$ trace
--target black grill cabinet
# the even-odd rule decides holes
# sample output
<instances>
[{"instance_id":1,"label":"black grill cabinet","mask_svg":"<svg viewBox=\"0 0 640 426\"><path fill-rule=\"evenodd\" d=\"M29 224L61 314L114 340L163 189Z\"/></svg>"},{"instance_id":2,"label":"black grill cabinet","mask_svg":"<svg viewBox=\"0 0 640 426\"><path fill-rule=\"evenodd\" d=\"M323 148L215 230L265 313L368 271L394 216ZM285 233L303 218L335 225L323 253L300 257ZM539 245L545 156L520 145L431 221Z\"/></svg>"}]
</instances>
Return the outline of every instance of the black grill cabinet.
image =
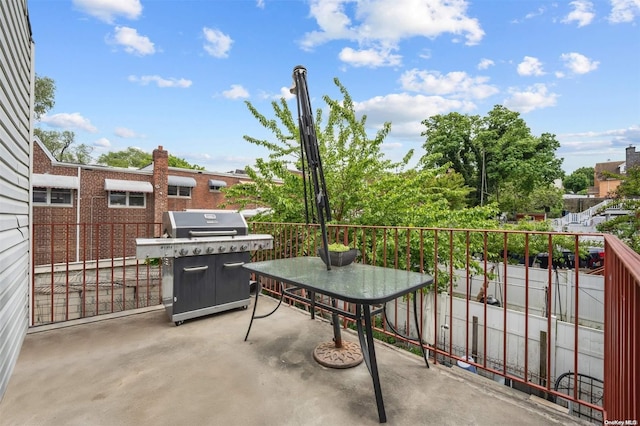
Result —
<instances>
[{"instance_id":1,"label":"black grill cabinet","mask_svg":"<svg viewBox=\"0 0 640 426\"><path fill-rule=\"evenodd\" d=\"M248 227L244 218L240 213L229 211L187 211L183 212L165 212L163 216L163 230L166 238L136 239L138 258L162 258L162 296L165 309L171 320L178 325L188 319L237 308L246 308L249 304L249 272L241 266L250 261L250 251L272 248L273 236L264 234L248 234Z\"/></svg>"}]
</instances>

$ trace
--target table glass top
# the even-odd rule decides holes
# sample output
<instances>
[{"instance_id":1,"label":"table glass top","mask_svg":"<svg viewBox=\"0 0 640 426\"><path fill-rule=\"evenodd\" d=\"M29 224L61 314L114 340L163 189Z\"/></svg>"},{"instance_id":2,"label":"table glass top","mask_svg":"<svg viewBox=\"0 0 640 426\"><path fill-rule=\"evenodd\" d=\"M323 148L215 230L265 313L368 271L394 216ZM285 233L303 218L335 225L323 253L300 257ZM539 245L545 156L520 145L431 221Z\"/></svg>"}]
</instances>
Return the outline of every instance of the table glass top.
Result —
<instances>
[{"instance_id":1,"label":"table glass top","mask_svg":"<svg viewBox=\"0 0 640 426\"><path fill-rule=\"evenodd\" d=\"M311 290L349 302L358 303L383 303L419 289L432 283L434 279L428 275L414 272L354 263L350 265L339 267L333 266L330 271L319 257L299 257L246 263L245 268L258 274Z\"/></svg>"}]
</instances>

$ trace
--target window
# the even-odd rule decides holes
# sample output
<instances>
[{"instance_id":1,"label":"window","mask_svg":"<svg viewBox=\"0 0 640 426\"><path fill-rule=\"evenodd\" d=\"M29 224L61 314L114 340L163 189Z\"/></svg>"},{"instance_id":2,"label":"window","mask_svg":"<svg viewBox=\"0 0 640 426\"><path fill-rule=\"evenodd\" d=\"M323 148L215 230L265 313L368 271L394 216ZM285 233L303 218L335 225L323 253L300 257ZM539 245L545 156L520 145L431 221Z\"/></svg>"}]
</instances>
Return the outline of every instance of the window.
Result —
<instances>
[{"instance_id":1,"label":"window","mask_svg":"<svg viewBox=\"0 0 640 426\"><path fill-rule=\"evenodd\" d=\"M145 193L141 192L117 191L109 191L109 207L121 207L144 208L146 205L146 200Z\"/></svg>"},{"instance_id":2,"label":"window","mask_svg":"<svg viewBox=\"0 0 640 426\"><path fill-rule=\"evenodd\" d=\"M191 196L191 187L183 186L169 185L168 188L168 196L173 197L185 197L190 198Z\"/></svg>"},{"instance_id":3,"label":"window","mask_svg":"<svg viewBox=\"0 0 640 426\"><path fill-rule=\"evenodd\" d=\"M210 179L208 183L209 185L210 192L218 192L223 188L227 186L227 184L225 181Z\"/></svg>"},{"instance_id":4,"label":"window","mask_svg":"<svg viewBox=\"0 0 640 426\"><path fill-rule=\"evenodd\" d=\"M72 189L37 187L33 187L32 200L34 204L57 206L66 207L71 207L73 204L73 196Z\"/></svg>"}]
</instances>

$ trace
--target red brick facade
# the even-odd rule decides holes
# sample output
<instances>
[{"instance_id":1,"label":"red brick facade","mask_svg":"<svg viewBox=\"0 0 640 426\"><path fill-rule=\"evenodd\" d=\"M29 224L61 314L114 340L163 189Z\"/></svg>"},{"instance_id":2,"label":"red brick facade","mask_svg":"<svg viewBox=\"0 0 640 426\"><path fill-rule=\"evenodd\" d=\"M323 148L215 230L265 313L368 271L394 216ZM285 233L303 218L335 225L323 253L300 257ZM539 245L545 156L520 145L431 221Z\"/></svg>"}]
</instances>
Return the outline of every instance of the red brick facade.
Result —
<instances>
[{"instance_id":1,"label":"red brick facade","mask_svg":"<svg viewBox=\"0 0 640 426\"><path fill-rule=\"evenodd\" d=\"M209 189L209 180L222 181L228 186L250 180L245 174L221 173L168 167L168 152L161 147L153 151L153 165L141 170L57 162L40 142L36 140L34 144L33 163L33 173L40 175L69 176L78 177L79 187L72 190L72 206L56 206L33 203L34 255L37 265L98 258L110 258L119 253L130 256L135 254L134 237L158 237L162 232L159 226L149 228L148 224L161 223L163 212L190 209L218 209L225 200L222 192ZM105 188L105 179L151 183L154 192L145 193L145 207L109 207L109 193ZM190 197L173 197L168 195L168 176L192 177L195 181Z\"/></svg>"}]
</instances>

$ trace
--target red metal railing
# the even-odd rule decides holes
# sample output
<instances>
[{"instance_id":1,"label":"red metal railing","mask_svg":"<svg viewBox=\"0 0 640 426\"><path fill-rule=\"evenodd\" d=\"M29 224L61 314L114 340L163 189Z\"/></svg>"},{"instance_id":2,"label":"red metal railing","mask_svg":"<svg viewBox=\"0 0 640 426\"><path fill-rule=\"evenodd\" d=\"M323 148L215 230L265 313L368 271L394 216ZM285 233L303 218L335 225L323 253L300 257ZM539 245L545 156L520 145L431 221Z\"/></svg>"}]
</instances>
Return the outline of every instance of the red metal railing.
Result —
<instances>
[{"instance_id":1,"label":"red metal railing","mask_svg":"<svg viewBox=\"0 0 640 426\"><path fill-rule=\"evenodd\" d=\"M31 321L33 325L69 320L153 305L161 304L160 265L135 260L135 239L159 235L160 224L138 223L123 223L63 224L54 223L50 224L33 224Z\"/></svg>"},{"instance_id":2,"label":"red metal railing","mask_svg":"<svg viewBox=\"0 0 640 426\"><path fill-rule=\"evenodd\" d=\"M637 424L640 417L640 337L640 256L614 236L606 235L605 240L605 324L604 416L607 422L622 421L618 424Z\"/></svg>"},{"instance_id":3,"label":"red metal railing","mask_svg":"<svg viewBox=\"0 0 640 426\"><path fill-rule=\"evenodd\" d=\"M330 242L343 242L360 250L359 262L426 273L434 277L434 287L420 293L419 318L423 325L423 342L436 363L452 365L465 361L483 375L572 408L573 413L598 421L638 419L639 348L639 286L640 257L613 236L520 231L328 225ZM34 325L95 315L161 303L160 267L135 260L135 238L160 236L160 224L105 224L60 224L34 225L32 321ZM251 233L266 233L274 236L274 249L252 253L253 261L314 254L321 242L316 225L254 222L250 224ZM398 300L387 307L387 315L376 318L376 329L390 341L412 350L418 348L412 323L411 300ZM593 239L605 240L606 278L584 274L579 260L584 246L594 244ZM604 396L597 386L582 387L584 376L593 382L604 382ZM280 289L276 282L262 283L266 291L277 295ZM492 288L500 304L493 304L490 292ZM559 257L558 246L570 247ZM354 326L345 320L343 327Z\"/></svg>"},{"instance_id":4,"label":"red metal railing","mask_svg":"<svg viewBox=\"0 0 640 426\"><path fill-rule=\"evenodd\" d=\"M587 260L582 260L586 246L602 244L603 235L519 231L393 227L372 227L329 225L329 240L342 242L361 250L360 262L395 268L409 269L432 274L440 292L428 291L420 295L421 307L429 298L433 301L429 310L421 309L419 314L425 325L432 328L432 336L444 335L443 341L424 341L438 363L453 364L464 360L485 375L568 407L576 415L598 422L603 420L602 380L627 388L637 387L638 362L628 375L604 375L603 355L592 357L597 344L590 340L603 341L603 277L586 274ZM320 242L316 225L252 223L252 232L273 234L275 250L258 254L255 260L260 260L314 254ZM388 322L379 319L377 330L397 342L404 342L410 347L410 301L396 301ZM498 274L502 291L500 307L490 306L487 297L477 304L471 291L472 280L479 278L484 291ZM634 341L621 342L620 354L638 356ZM567 281L564 291L552 284L560 273ZM622 270L640 270L640 259L623 265ZM279 295L278 283L264 282L268 291ZM640 310L636 302L625 314L637 318ZM406 328L405 336L396 334L394 328L399 324ZM589 315L593 314L595 307L599 321L590 322ZM608 246L605 250L608 256L620 248ZM564 254L558 255L558 246L570 247ZM624 287L631 283L627 277L619 276ZM534 259L542 259L543 267L533 266ZM437 294L450 293L443 303ZM513 253L519 251L523 258L514 260ZM561 297L566 297L566 307L559 306ZM540 286L541 275L546 279L547 285ZM463 324L454 325L457 315ZM521 276L514 278L514 267ZM520 265L512 266L513 260L520 261ZM629 397L637 399L637 391ZM609 349L610 343L599 346Z\"/></svg>"}]
</instances>

